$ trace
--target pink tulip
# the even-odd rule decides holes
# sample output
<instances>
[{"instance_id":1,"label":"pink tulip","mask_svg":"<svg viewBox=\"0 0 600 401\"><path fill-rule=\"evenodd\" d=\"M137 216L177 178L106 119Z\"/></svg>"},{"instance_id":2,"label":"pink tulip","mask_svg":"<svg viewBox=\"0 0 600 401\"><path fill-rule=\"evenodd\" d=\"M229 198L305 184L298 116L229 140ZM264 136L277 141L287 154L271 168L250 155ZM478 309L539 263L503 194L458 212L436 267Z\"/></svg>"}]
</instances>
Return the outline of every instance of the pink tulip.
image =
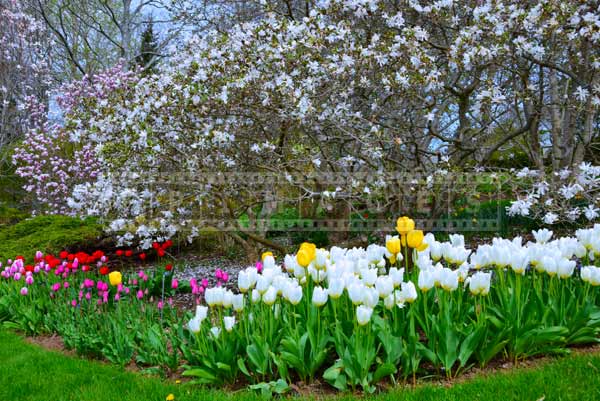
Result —
<instances>
[{"instance_id":1,"label":"pink tulip","mask_svg":"<svg viewBox=\"0 0 600 401\"><path fill-rule=\"evenodd\" d=\"M138 299L142 299L144 295L143 291L142 290L138 290L136 294L136 296Z\"/></svg>"},{"instance_id":2,"label":"pink tulip","mask_svg":"<svg viewBox=\"0 0 600 401\"><path fill-rule=\"evenodd\" d=\"M28 295L28 288L26 287L22 287L20 291L20 293L23 297L24 296Z\"/></svg>"},{"instance_id":3,"label":"pink tulip","mask_svg":"<svg viewBox=\"0 0 600 401\"><path fill-rule=\"evenodd\" d=\"M63 286L65 289L69 288L70 285L69 282L64 282Z\"/></svg>"},{"instance_id":4,"label":"pink tulip","mask_svg":"<svg viewBox=\"0 0 600 401\"><path fill-rule=\"evenodd\" d=\"M77 302L76 300L72 300L71 303L72 307L76 307L77 306Z\"/></svg>"},{"instance_id":5,"label":"pink tulip","mask_svg":"<svg viewBox=\"0 0 600 401\"><path fill-rule=\"evenodd\" d=\"M57 283L53 284L51 288L52 290L52 291L56 292L60 290L61 286L61 284L60 283Z\"/></svg>"},{"instance_id":6,"label":"pink tulip","mask_svg":"<svg viewBox=\"0 0 600 401\"><path fill-rule=\"evenodd\" d=\"M28 285L32 285L34 282L33 276L32 275L28 275L25 280L26 284Z\"/></svg>"},{"instance_id":7,"label":"pink tulip","mask_svg":"<svg viewBox=\"0 0 600 401\"><path fill-rule=\"evenodd\" d=\"M178 281L177 279L173 279L171 285L172 289L177 289L178 287Z\"/></svg>"}]
</instances>

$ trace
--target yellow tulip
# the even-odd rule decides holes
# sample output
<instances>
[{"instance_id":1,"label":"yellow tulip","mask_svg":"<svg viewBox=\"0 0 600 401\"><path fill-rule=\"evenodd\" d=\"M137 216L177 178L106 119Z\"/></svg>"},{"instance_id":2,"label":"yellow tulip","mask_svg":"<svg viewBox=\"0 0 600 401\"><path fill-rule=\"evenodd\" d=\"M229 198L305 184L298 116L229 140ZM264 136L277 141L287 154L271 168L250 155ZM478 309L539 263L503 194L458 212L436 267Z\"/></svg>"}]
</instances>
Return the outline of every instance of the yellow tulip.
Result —
<instances>
[{"instance_id":1,"label":"yellow tulip","mask_svg":"<svg viewBox=\"0 0 600 401\"><path fill-rule=\"evenodd\" d=\"M296 255L296 259L299 265L305 268L309 265L312 260L308 251L304 249L300 249Z\"/></svg>"},{"instance_id":2,"label":"yellow tulip","mask_svg":"<svg viewBox=\"0 0 600 401\"><path fill-rule=\"evenodd\" d=\"M398 254L401 250L401 247L400 238L396 236L391 238L386 242L386 247L389 252L394 255Z\"/></svg>"},{"instance_id":3,"label":"yellow tulip","mask_svg":"<svg viewBox=\"0 0 600 401\"><path fill-rule=\"evenodd\" d=\"M407 243L409 247L414 248L418 248L422 245L424 237L423 231L421 230L411 230L407 235Z\"/></svg>"},{"instance_id":4,"label":"yellow tulip","mask_svg":"<svg viewBox=\"0 0 600 401\"><path fill-rule=\"evenodd\" d=\"M403 216L397 219L396 231L397 230L399 234L404 235L411 231L415 228L415 221L406 216Z\"/></svg>"},{"instance_id":5,"label":"yellow tulip","mask_svg":"<svg viewBox=\"0 0 600 401\"><path fill-rule=\"evenodd\" d=\"M169 394L168 396L167 394L166 401L174 401L175 399L175 398L174 394Z\"/></svg>"},{"instance_id":6,"label":"yellow tulip","mask_svg":"<svg viewBox=\"0 0 600 401\"><path fill-rule=\"evenodd\" d=\"M109 281L112 286L118 286L122 281L122 275L121 273L117 271L114 271L109 274Z\"/></svg>"},{"instance_id":7,"label":"yellow tulip","mask_svg":"<svg viewBox=\"0 0 600 401\"><path fill-rule=\"evenodd\" d=\"M316 256L316 245L313 243L312 243L305 242L301 244L300 249L306 251L311 260L313 260Z\"/></svg>"},{"instance_id":8,"label":"yellow tulip","mask_svg":"<svg viewBox=\"0 0 600 401\"><path fill-rule=\"evenodd\" d=\"M417 251L421 252L425 250L426 248L427 250L428 245L427 243L423 242L420 246L416 248L417 250Z\"/></svg>"},{"instance_id":9,"label":"yellow tulip","mask_svg":"<svg viewBox=\"0 0 600 401\"><path fill-rule=\"evenodd\" d=\"M264 260L267 256L271 256L274 257L273 253L269 251L262 253L261 257L261 261L265 261Z\"/></svg>"}]
</instances>

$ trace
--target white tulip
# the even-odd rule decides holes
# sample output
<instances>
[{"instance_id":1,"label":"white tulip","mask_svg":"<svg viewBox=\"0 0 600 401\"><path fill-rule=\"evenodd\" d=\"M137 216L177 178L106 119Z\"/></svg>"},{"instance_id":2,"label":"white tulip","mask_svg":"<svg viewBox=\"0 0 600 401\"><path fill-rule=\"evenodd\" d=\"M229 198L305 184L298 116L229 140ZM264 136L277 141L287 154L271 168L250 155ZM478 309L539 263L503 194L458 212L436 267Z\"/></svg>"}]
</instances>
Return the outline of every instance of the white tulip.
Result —
<instances>
[{"instance_id":1,"label":"white tulip","mask_svg":"<svg viewBox=\"0 0 600 401\"><path fill-rule=\"evenodd\" d=\"M221 332L221 328L215 326L210 329L211 334L216 338L218 338Z\"/></svg>"},{"instance_id":2,"label":"white tulip","mask_svg":"<svg viewBox=\"0 0 600 401\"><path fill-rule=\"evenodd\" d=\"M379 298L385 298L393 292L394 288L394 282L392 278L388 276L380 276L376 278L375 287L378 292Z\"/></svg>"},{"instance_id":3,"label":"white tulip","mask_svg":"<svg viewBox=\"0 0 600 401\"><path fill-rule=\"evenodd\" d=\"M517 274L525 275L526 269L529 264L529 258L530 258L528 250L519 250L513 252L510 257L510 261L509 263L512 270Z\"/></svg>"},{"instance_id":4,"label":"white tulip","mask_svg":"<svg viewBox=\"0 0 600 401\"><path fill-rule=\"evenodd\" d=\"M394 287L398 287L403 282L404 268L399 269L395 267L391 267L389 271L389 275L392 279L393 281Z\"/></svg>"},{"instance_id":5,"label":"white tulip","mask_svg":"<svg viewBox=\"0 0 600 401\"><path fill-rule=\"evenodd\" d=\"M238 277L238 287L240 291L244 293L248 291L251 287L250 279L249 275L245 270L244 272L243 270L239 272Z\"/></svg>"},{"instance_id":6,"label":"white tulip","mask_svg":"<svg viewBox=\"0 0 600 401\"><path fill-rule=\"evenodd\" d=\"M219 306L223 304L224 292L225 292L223 288L219 287L214 287L212 288L207 288L205 292L205 300L208 305L212 307L213 306Z\"/></svg>"},{"instance_id":7,"label":"white tulip","mask_svg":"<svg viewBox=\"0 0 600 401\"><path fill-rule=\"evenodd\" d=\"M286 255L284 258L284 264L286 271L293 274L294 273L296 268L299 267L296 258L291 255Z\"/></svg>"},{"instance_id":8,"label":"white tulip","mask_svg":"<svg viewBox=\"0 0 600 401\"><path fill-rule=\"evenodd\" d=\"M363 294L365 287L362 283L353 283L347 287L349 296L354 305L358 305L358 304L362 303L363 298Z\"/></svg>"},{"instance_id":9,"label":"white tulip","mask_svg":"<svg viewBox=\"0 0 600 401\"><path fill-rule=\"evenodd\" d=\"M318 270L324 270L326 267L327 263L327 259L329 255L329 253L325 250L321 248L320 248L316 250L314 263L314 267Z\"/></svg>"},{"instance_id":10,"label":"white tulip","mask_svg":"<svg viewBox=\"0 0 600 401\"><path fill-rule=\"evenodd\" d=\"M457 248L460 247L465 247L464 236L460 234L450 234L449 237L450 242L452 245L452 246Z\"/></svg>"},{"instance_id":11,"label":"white tulip","mask_svg":"<svg viewBox=\"0 0 600 401\"><path fill-rule=\"evenodd\" d=\"M557 267L557 273L560 278L563 279L570 277L573 275L575 267L576 267L576 262L571 260L563 259L562 259L558 262Z\"/></svg>"},{"instance_id":12,"label":"white tulip","mask_svg":"<svg viewBox=\"0 0 600 401\"><path fill-rule=\"evenodd\" d=\"M491 273L483 272L477 272L470 278L469 285L470 292L475 295L488 295L490 288L491 277Z\"/></svg>"},{"instance_id":13,"label":"white tulip","mask_svg":"<svg viewBox=\"0 0 600 401\"><path fill-rule=\"evenodd\" d=\"M551 231L545 228L536 231L532 231L532 233L537 243L541 244L545 244L546 243L550 240L553 234L553 231Z\"/></svg>"},{"instance_id":14,"label":"white tulip","mask_svg":"<svg viewBox=\"0 0 600 401\"><path fill-rule=\"evenodd\" d=\"M551 276L554 276L558 271L558 267L556 261L553 257L545 256L544 256L541 261L541 266L545 272Z\"/></svg>"},{"instance_id":15,"label":"white tulip","mask_svg":"<svg viewBox=\"0 0 600 401\"><path fill-rule=\"evenodd\" d=\"M359 325L363 326L369 323L370 320L373 312L373 309L369 307L363 306L365 305L361 305L357 307L356 312L357 320L359 324Z\"/></svg>"},{"instance_id":16,"label":"white tulip","mask_svg":"<svg viewBox=\"0 0 600 401\"><path fill-rule=\"evenodd\" d=\"M337 278L335 279L331 279L329 280L328 291L329 297L333 298L331 299L336 299L340 297L343 293L345 286L344 280L341 278Z\"/></svg>"},{"instance_id":17,"label":"white tulip","mask_svg":"<svg viewBox=\"0 0 600 401\"><path fill-rule=\"evenodd\" d=\"M272 277L263 275L259 275L257 279L256 288L261 294L262 294L267 291L267 290L271 284Z\"/></svg>"},{"instance_id":18,"label":"white tulip","mask_svg":"<svg viewBox=\"0 0 600 401\"><path fill-rule=\"evenodd\" d=\"M402 300L402 302L406 302L410 303L414 302L417 298L417 292L414 283L410 281L408 282L403 282L401 285L401 291L400 296Z\"/></svg>"},{"instance_id":19,"label":"white tulip","mask_svg":"<svg viewBox=\"0 0 600 401\"><path fill-rule=\"evenodd\" d=\"M268 255L264 258L263 263L263 269L266 270L274 269L275 267L275 260L273 256L269 255Z\"/></svg>"},{"instance_id":20,"label":"white tulip","mask_svg":"<svg viewBox=\"0 0 600 401\"><path fill-rule=\"evenodd\" d=\"M208 317L208 307L201 305L197 305L196 308L195 318L199 319L200 321L201 322Z\"/></svg>"},{"instance_id":21,"label":"white tulip","mask_svg":"<svg viewBox=\"0 0 600 401\"><path fill-rule=\"evenodd\" d=\"M188 322L188 329L193 333L198 333L200 330L201 321L199 318L195 317Z\"/></svg>"},{"instance_id":22,"label":"white tulip","mask_svg":"<svg viewBox=\"0 0 600 401\"><path fill-rule=\"evenodd\" d=\"M469 264L466 262L462 263L456 271L458 276L459 282L464 282L468 275L470 268Z\"/></svg>"},{"instance_id":23,"label":"white tulip","mask_svg":"<svg viewBox=\"0 0 600 401\"><path fill-rule=\"evenodd\" d=\"M261 296L260 292L256 289L253 289L251 293L251 301L252 303L256 303L260 301L261 297Z\"/></svg>"},{"instance_id":24,"label":"white tulip","mask_svg":"<svg viewBox=\"0 0 600 401\"><path fill-rule=\"evenodd\" d=\"M575 250L575 256L579 257L577 258L582 258L586 256L587 252L587 250L583 244L578 244Z\"/></svg>"},{"instance_id":25,"label":"white tulip","mask_svg":"<svg viewBox=\"0 0 600 401\"><path fill-rule=\"evenodd\" d=\"M435 275L433 271L431 270L422 270L419 272L418 279L418 285L421 291L426 292L435 286Z\"/></svg>"},{"instance_id":26,"label":"white tulip","mask_svg":"<svg viewBox=\"0 0 600 401\"><path fill-rule=\"evenodd\" d=\"M302 267L298 265L294 270L294 277L295 277L300 280L306 277L306 270Z\"/></svg>"},{"instance_id":27,"label":"white tulip","mask_svg":"<svg viewBox=\"0 0 600 401\"><path fill-rule=\"evenodd\" d=\"M298 285L292 286L294 285L289 285L286 291L286 298L292 305L296 305L301 301L303 294L302 288Z\"/></svg>"},{"instance_id":28,"label":"white tulip","mask_svg":"<svg viewBox=\"0 0 600 401\"><path fill-rule=\"evenodd\" d=\"M394 306L396 301L395 298L394 294L390 294L384 298L384 305L386 309L391 310Z\"/></svg>"},{"instance_id":29,"label":"white tulip","mask_svg":"<svg viewBox=\"0 0 600 401\"><path fill-rule=\"evenodd\" d=\"M315 306L319 307L323 305L327 302L328 296L328 295L327 291L320 287L315 287L313 291L312 302Z\"/></svg>"},{"instance_id":30,"label":"white tulip","mask_svg":"<svg viewBox=\"0 0 600 401\"><path fill-rule=\"evenodd\" d=\"M585 266L581 268L581 277L584 282L588 282L591 286L596 286L600 285L600 268L598 268L594 266Z\"/></svg>"},{"instance_id":31,"label":"white tulip","mask_svg":"<svg viewBox=\"0 0 600 401\"><path fill-rule=\"evenodd\" d=\"M327 271L325 270L321 270L314 268L312 262L308 267L308 272L312 279L315 283L319 283L323 281L327 276Z\"/></svg>"},{"instance_id":32,"label":"white tulip","mask_svg":"<svg viewBox=\"0 0 600 401\"><path fill-rule=\"evenodd\" d=\"M360 270L361 277L364 284L368 286L373 286L375 283L377 279L377 269L372 269L367 268Z\"/></svg>"},{"instance_id":33,"label":"white tulip","mask_svg":"<svg viewBox=\"0 0 600 401\"><path fill-rule=\"evenodd\" d=\"M222 305L227 308L232 306L233 302L233 292L230 290L226 290L224 291L223 292L223 296Z\"/></svg>"},{"instance_id":34,"label":"white tulip","mask_svg":"<svg viewBox=\"0 0 600 401\"><path fill-rule=\"evenodd\" d=\"M273 286L269 286L265 292L262 297L263 302L268 305L273 305L275 302L277 298L277 291Z\"/></svg>"},{"instance_id":35,"label":"white tulip","mask_svg":"<svg viewBox=\"0 0 600 401\"><path fill-rule=\"evenodd\" d=\"M434 240L433 242L429 243L429 245L428 249L430 250L429 252L431 259L432 259L437 262L438 261L442 258L442 244Z\"/></svg>"},{"instance_id":36,"label":"white tulip","mask_svg":"<svg viewBox=\"0 0 600 401\"><path fill-rule=\"evenodd\" d=\"M225 330L228 332L230 332L232 331L235 324L235 316L227 316L223 318Z\"/></svg>"},{"instance_id":37,"label":"white tulip","mask_svg":"<svg viewBox=\"0 0 600 401\"><path fill-rule=\"evenodd\" d=\"M376 306L379 300L379 293L375 288L371 287L365 287L364 290L362 303L367 306L373 308Z\"/></svg>"},{"instance_id":38,"label":"white tulip","mask_svg":"<svg viewBox=\"0 0 600 401\"><path fill-rule=\"evenodd\" d=\"M244 295L242 294L237 294L233 296L232 304L235 311L238 312L242 311L244 308Z\"/></svg>"},{"instance_id":39,"label":"white tulip","mask_svg":"<svg viewBox=\"0 0 600 401\"><path fill-rule=\"evenodd\" d=\"M459 281L458 274L457 272L452 270L448 268L443 268L440 274L440 284L443 289L447 291L453 291L457 289Z\"/></svg>"}]
</instances>

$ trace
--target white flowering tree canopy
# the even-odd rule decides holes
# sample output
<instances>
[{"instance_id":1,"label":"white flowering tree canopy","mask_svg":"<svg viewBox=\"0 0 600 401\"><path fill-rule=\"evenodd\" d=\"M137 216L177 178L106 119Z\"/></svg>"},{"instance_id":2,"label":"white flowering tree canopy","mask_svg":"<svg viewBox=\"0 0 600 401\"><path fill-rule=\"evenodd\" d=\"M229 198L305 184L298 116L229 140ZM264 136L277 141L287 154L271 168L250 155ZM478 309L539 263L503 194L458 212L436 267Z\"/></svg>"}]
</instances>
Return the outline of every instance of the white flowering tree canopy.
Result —
<instances>
[{"instance_id":1,"label":"white flowering tree canopy","mask_svg":"<svg viewBox=\"0 0 600 401\"><path fill-rule=\"evenodd\" d=\"M74 187L69 207L79 212L111 216L114 230L126 230L125 241L131 241L136 235L147 238L170 234L190 225L189 214L200 209L205 216L222 216L225 212L235 219L255 206L283 194L305 197L338 195L338 200L354 199L364 193L379 193L384 199L389 191L385 173L400 170L419 171L427 175L446 168L484 167L499 151L523 154L537 170L571 168L593 157L598 134L598 107L600 103L600 14L597 1L439 1L333 0L320 2L302 19L265 11L263 19L236 25L225 33L215 32L188 40L155 74L132 80L125 89L118 87L100 101L88 100L66 117L71 142L94 145L101 166L97 181ZM373 172L367 182L353 182L345 187L287 182L275 185L267 195L246 181L183 186L175 205L169 191L152 177L187 177L216 172L252 172L290 174ZM152 219L138 217L149 209L157 212Z\"/></svg>"}]
</instances>

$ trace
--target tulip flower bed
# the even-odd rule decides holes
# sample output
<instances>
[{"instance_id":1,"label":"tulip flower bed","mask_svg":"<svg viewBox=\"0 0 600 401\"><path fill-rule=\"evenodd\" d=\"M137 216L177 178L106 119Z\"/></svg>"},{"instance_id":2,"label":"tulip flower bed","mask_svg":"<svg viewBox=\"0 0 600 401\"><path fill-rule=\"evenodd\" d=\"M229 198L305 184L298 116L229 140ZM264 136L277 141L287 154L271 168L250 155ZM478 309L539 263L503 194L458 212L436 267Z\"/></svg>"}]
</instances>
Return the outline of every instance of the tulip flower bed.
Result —
<instances>
[{"instance_id":1,"label":"tulip flower bed","mask_svg":"<svg viewBox=\"0 0 600 401\"><path fill-rule=\"evenodd\" d=\"M594 264L600 255L600 226L576 231L575 236L552 239L552 232L543 229L534 232L535 242L526 243L519 237L510 240L498 238L473 250L466 249L462 235L451 235L448 242L437 242L432 234L424 235L409 218L399 218L396 229L400 235L387 237L385 246L373 244L365 248L317 250L313 244L304 243L295 255L285 255L280 265L272 254L266 252L259 263L238 273L238 292L219 286L210 289L194 280L189 286L200 302L194 315L148 299L150 283L169 275L170 271L144 280L145 273L127 275L111 271L106 277L42 255L31 269L18 260L5 268L0 283L0 317L31 333L44 331L61 334L66 344L82 354L103 357L123 366L134 359L140 366L172 371L180 368L196 382L215 386L245 383L266 393L287 391L289 383L323 381L340 390L374 391L378 386L413 380L418 376L456 377L474 365L484 366L497 359L521 360L532 356L568 353L569 346L596 343L600 329L600 304L597 299L600 271ZM168 288L166 296L172 295L174 288Z\"/></svg>"}]
</instances>

